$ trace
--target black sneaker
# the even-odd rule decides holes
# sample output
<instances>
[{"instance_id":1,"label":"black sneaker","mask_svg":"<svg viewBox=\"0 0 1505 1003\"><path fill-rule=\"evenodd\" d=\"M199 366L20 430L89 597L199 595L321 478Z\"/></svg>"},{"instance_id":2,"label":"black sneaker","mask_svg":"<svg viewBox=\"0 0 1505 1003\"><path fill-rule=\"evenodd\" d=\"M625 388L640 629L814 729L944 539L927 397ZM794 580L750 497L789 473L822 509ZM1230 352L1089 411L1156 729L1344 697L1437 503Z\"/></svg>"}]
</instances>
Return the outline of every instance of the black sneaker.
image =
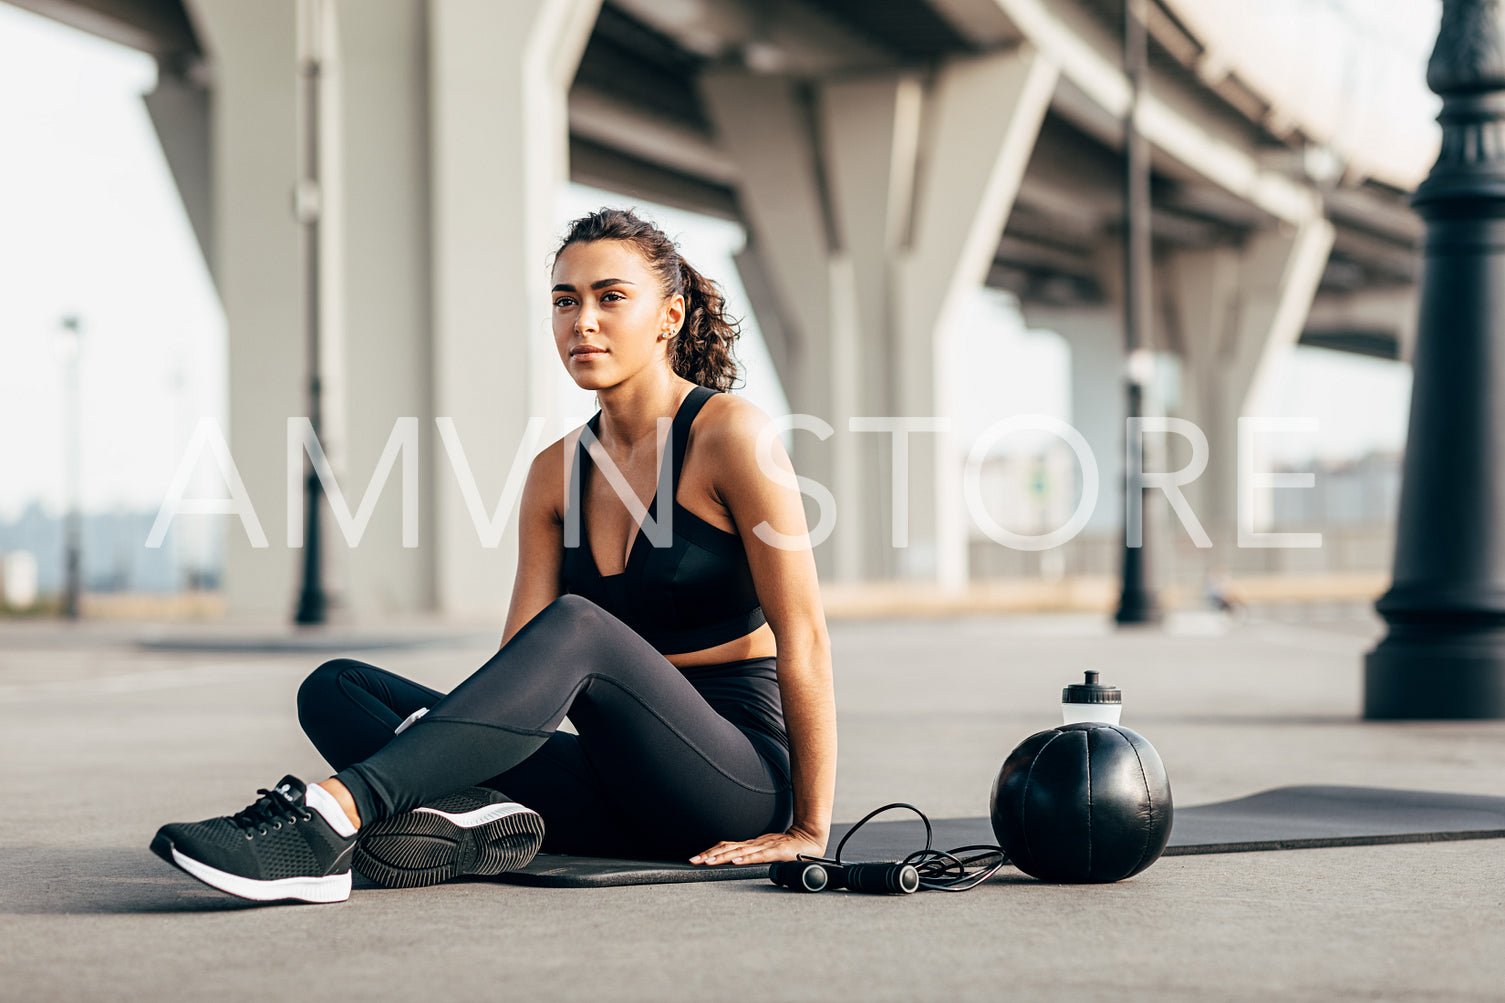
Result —
<instances>
[{"instance_id":1,"label":"black sneaker","mask_svg":"<svg viewBox=\"0 0 1505 1003\"><path fill-rule=\"evenodd\" d=\"M290 899L319 903L343 901L349 897L352 883L350 868L357 837L343 837L332 828L323 815L305 803L305 785L294 776L286 776L273 790L259 789L260 799L238 814L197 822L168 824L159 829L150 847L158 856L212 887L245 898L260 901Z\"/></svg>"},{"instance_id":2,"label":"black sneaker","mask_svg":"<svg viewBox=\"0 0 1505 1003\"><path fill-rule=\"evenodd\" d=\"M404 888L424 886L466 875L493 875L525 866L535 856L543 840L543 820L536 812L489 788L473 787L434 800L417 809L362 826L353 862L356 871L383 887Z\"/></svg>"}]
</instances>

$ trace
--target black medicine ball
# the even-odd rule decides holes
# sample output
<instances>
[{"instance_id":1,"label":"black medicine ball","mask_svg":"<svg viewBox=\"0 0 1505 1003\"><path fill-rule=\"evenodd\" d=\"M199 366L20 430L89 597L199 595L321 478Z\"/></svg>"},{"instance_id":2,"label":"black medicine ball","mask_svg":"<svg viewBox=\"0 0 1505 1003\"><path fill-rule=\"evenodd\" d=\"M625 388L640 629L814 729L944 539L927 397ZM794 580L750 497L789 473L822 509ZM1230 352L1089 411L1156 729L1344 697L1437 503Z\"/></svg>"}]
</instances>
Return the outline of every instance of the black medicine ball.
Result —
<instances>
[{"instance_id":1,"label":"black medicine ball","mask_svg":"<svg viewBox=\"0 0 1505 1003\"><path fill-rule=\"evenodd\" d=\"M1031 735L1008 755L994 785L991 802L992 824L996 837L1014 865L1040 880L1069 883L1114 882L1142 871L1160 856L1170 835L1173 810L1169 780L1159 755L1144 737L1124 727L1099 723L1076 723Z\"/></svg>"}]
</instances>

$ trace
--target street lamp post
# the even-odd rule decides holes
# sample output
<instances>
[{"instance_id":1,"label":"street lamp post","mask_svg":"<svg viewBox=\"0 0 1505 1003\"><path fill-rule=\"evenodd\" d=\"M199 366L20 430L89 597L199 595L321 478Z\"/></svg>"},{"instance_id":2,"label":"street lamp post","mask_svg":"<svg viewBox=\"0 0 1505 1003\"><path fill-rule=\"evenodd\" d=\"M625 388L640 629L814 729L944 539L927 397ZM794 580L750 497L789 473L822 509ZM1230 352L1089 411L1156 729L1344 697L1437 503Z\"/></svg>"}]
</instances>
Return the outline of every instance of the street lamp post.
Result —
<instances>
[{"instance_id":1,"label":"street lamp post","mask_svg":"<svg viewBox=\"0 0 1505 1003\"><path fill-rule=\"evenodd\" d=\"M61 319L63 353L66 369L66 456L65 582L62 611L67 619L76 620L80 617L81 573L81 405L79 356L81 351L82 322L76 314L68 314Z\"/></svg>"},{"instance_id":2,"label":"street lamp post","mask_svg":"<svg viewBox=\"0 0 1505 1003\"><path fill-rule=\"evenodd\" d=\"M1145 0L1124 0L1124 68L1130 84L1130 103L1124 119L1125 173L1123 245L1124 269L1124 315L1128 419L1142 416L1144 377L1141 364L1146 350L1151 304L1150 164L1148 143L1138 129L1136 118L1147 67L1147 53ZM1128 531L1129 507L1126 503L1121 595L1114 620L1121 625L1153 623L1161 619L1156 597L1148 582L1144 531L1148 522L1142 505L1138 506L1141 526L1140 539L1131 542ZM1125 465L1125 501L1132 492L1144 492L1141 484L1128 481L1132 475ZM1142 448L1142 442L1128 442L1125 451Z\"/></svg>"},{"instance_id":3,"label":"street lamp post","mask_svg":"<svg viewBox=\"0 0 1505 1003\"><path fill-rule=\"evenodd\" d=\"M299 71L304 107L302 147L303 166L295 195L295 212L303 232L305 324L307 335L308 398L309 420L314 440L322 443L321 330L321 204L319 145L321 141L320 98L323 52L323 7L319 0L304 0L299 5L301 44ZM305 458L306 466L302 582L295 620L300 625L323 624L326 619L328 600L322 584L321 523L322 486L310 456Z\"/></svg>"},{"instance_id":4,"label":"street lamp post","mask_svg":"<svg viewBox=\"0 0 1505 1003\"><path fill-rule=\"evenodd\" d=\"M1426 223L1420 314L1413 361L1413 384L1391 588L1375 603L1389 630L1365 661L1364 715L1374 719L1505 718L1505 29L1498 0L1444 0L1440 31L1427 71L1428 86L1442 97L1442 145L1436 164L1411 201Z\"/></svg>"}]
</instances>

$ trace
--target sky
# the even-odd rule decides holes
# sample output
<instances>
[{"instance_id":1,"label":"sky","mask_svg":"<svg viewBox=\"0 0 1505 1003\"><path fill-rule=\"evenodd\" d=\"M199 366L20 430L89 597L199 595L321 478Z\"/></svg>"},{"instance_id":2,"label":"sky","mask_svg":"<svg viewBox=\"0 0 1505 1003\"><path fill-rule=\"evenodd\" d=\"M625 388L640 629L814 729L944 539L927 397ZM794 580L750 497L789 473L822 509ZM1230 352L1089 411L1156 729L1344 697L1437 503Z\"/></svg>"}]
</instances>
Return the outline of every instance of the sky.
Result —
<instances>
[{"instance_id":1,"label":"sky","mask_svg":"<svg viewBox=\"0 0 1505 1003\"><path fill-rule=\"evenodd\" d=\"M64 487L63 415L65 375L59 352L60 319L77 313L83 326L80 366L81 392L87 407L83 423L83 489L87 508L155 507L197 415L223 415L224 319L139 95L154 87L155 67L149 58L0 3L0 227L0 519L14 514L34 497L60 509Z\"/></svg>"},{"instance_id":2,"label":"sky","mask_svg":"<svg viewBox=\"0 0 1505 1003\"><path fill-rule=\"evenodd\" d=\"M1367 170L1396 187L1413 188L1436 160L1438 133L1428 126L1440 103L1421 83L1420 68L1429 54L1441 16L1439 0L1166 0L1187 17L1195 34L1220 52L1242 79L1292 112L1307 134L1356 156Z\"/></svg>"},{"instance_id":3,"label":"sky","mask_svg":"<svg viewBox=\"0 0 1505 1003\"><path fill-rule=\"evenodd\" d=\"M0 420L0 520L12 518L33 500L58 513L64 507L64 365L60 348L61 319L75 313L84 325L79 365L83 400L82 496L86 510L156 509L191 432L201 415L225 420L225 335L223 315L140 97L155 85L151 59L0 2ZM1275 444L1277 460L1338 459L1403 445L1410 371L1398 364L1298 348L1275 375L1274 413L1319 417L1318 433ZM1027 331L1006 296L981 292L959 314L961 350L1007 353L1020 377L1010 383L972 381L975 368L958 362L958 423L965 434L1010 413L1040 412L1070 419L1069 350L1050 332ZM734 311L747 318L741 356L747 368L747 396L770 414L788 410L730 259L745 239L737 224L646 206L690 258L725 285ZM1411 12L1377 27L1389 64L1423 59L1430 40L1414 28L1427 20ZM556 206L562 221L617 197L571 185ZM1350 11L1354 0L1303 0L1308 11ZM1367 10L1396 10L1413 0L1364 0ZM1278 0L1269 9L1290 18L1297 0ZM1415 6L1435 9L1435 0L1414 0Z\"/></svg>"}]
</instances>

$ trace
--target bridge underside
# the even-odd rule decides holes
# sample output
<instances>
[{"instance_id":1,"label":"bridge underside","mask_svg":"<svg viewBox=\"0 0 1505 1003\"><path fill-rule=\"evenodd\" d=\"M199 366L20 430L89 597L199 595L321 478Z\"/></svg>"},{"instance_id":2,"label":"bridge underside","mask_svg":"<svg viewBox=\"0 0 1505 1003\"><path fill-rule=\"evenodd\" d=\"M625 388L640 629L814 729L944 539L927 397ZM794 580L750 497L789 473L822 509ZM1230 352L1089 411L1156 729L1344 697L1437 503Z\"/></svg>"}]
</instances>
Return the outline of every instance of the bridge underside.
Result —
<instances>
[{"instance_id":1,"label":"bridge underside","mask_svg":"<svg viewBox=\"0 0 1505 1003\"><path fill-rule=\"evenodd\" d=\"M632 16L653 7L646 1L604 6L571 89L572 175L577 181L738 220L737 166L727 161L700 98L699 79L710 61ZM1117 242L1122 216L1121 123L1066 78L1055 92L986 279L989 285L1015 293L1026 306L1083 307L1110 300L1116 276L1104 274L1103 248ZM1323 212L1336 226L1335 240L1322 276L1317 299L1349 297L1372 290L1410 289L1415 283L1421 225L1407 207L1407 194L1378 181L1356 178L1323 190ZM1239 245L1253 233L1279 226L1281 220L1161 152L1156 154L1152 201L1156 253ZM941 20L925 2L883 4L883 18L865 23L861 12L873 5L815 0L808 5L839 18L895 64L925 67L956 57L1019 43L1024 37L1003 20L979 16L958 26ZM1246 145L1253 155L1270 165L1299 164L1308 141L1298 134L1277 134L1255 123L1273 119L1275 112L1229 78L1210 88L1187 63L1198 58L1161 10L1150 52L1157 81L1200 97L1198 112ZM1359 331L1324 320L1320 329L1303 333L1303 343L1391 358L1401 357L1402 324ZM1104 34L1117 30L1122 6L1114 0L1093 0L1080 6ZM643 132L662 140L663 132L610 122L608 111L625 112L627 121L656 124L674 138L668 146L634 139ZM620 93L626 80L634 81L631 95ZM961 7L995 7L990 1Z\"/></svg>"},{"instance_id":2,"label":"bridge underside","mask_svg":"<svg viewBox=\"0 0 1505 1003\"><path fill-rule=\"evenodd\" d=\"M570 177L580 183L739 221L736 166L720 150L697 83L707 64L748 41L734 37L735 17L723 14L722 39L698 22L691 30L707 32L691 44L655 27L652 0L603 3L570 89ZM1101 303L1107 298L1098 247L1113 238L1121 216L1119 124L1067 82L1054 98L987 278L989 285L1015 293L1023 303L1063 307ZM890 64L924 68L953 56L1016 44L1024 38L991 0L902 0L876 5L856 0L805 0L800 4L865 44L852 66ZM1381 183L1361 180L1327 192L1324 211L1336 225L1335 241L1318 290L1319 301L1377 289L1390 292L1415 286L1420 226L1406 204L1407 195ZM183 0L7 0L12 4L155 56L168 74L190 72L206 55ZM1169 84L1197 91L1223 123L1233 123L1266 158L1300 160L1305 138L1255 125L1280 120L1276 111L1229 73L1213 80L1196 68L1204 53L1166 9L1153 5L1151 55L1154 72ZM1239 198L1158 159L1154 184L1154 231L1159 248L1231 245L1277 222ZM1302 335L1303 344L1383 358L1401 358L1405 323L1364 327L1325 319ZM1083 12L1105 33L1115 32L1122 16L1122 0L1078 0ZM737 10L736 0L721 0L703 7Z\"/></svg>"},{"instance_id":3,"label":"bridge underside","mask_svg":"<svg viewBox=\"0 0 1505 1003\"><path fill-rule=\"evenodd\" d=\"M794 0L774 6L731 0L669 5L645 0L330 0L337 71L325 178L332 335L326 363L335 387L331 433L359 483L384 449L393 414L447 414L472 427L522 429L529 414L549 414L557 362L539 355L531 272L550 244L549 186L562 178L742 222L751 240L738 265L794 410L821 415L845 435L850 417L881 414L947 416L950 396L939 361L957 296L980 281L1015 294L1030 324L1059 331L1073 348L1073 420L1101 459L1120 454L1123 82L1116 49L1122 0ZM1389 359L1409 356L1419 229L1400 190L1352 173L1312 177L1312 139L1211 58L1165 0L1150 4L1151 80L1139 123L1153 146L1154 347L1183 361L1179 412L1207 430L1216 457L1194 500L1222 540L1233 519L1231 443L1236 418L1259 406L1277 355L1296 342ZM297 171L297 0L187 0L10 0L23 7L155 55L162 79L147 104L224 300L230 327L234 452L245 476L278 485L285 460L280 432L249 433L264 413L301 414L298 231L286 214L286 192ZM832 490L844 523L817 559L835 579L926 578L953 587L966 579L966 527L948 433L912 435L908 464L934 473L934 487L912 489L907 546L889 537L901 499L885 492L898 458L877 435L835 450L795 440L795 464ZM344 557L352 607L491 612L506 601L508 548L477 548L473 501L444 477L435 477L421 547ZM230 550L227 584L240 609L281 602L296 555ZM1111 525L1119 508L1111 464L1102 479L1098 524ZM505 470L476 475L481 498L501 497ZM434 474L448 444L429 438L424 462ZM270 392L265 357L285 363ZM838 365L860 343L863 367ZM509 373L477 389L475 372Z\"/></svg>"}]
</instances>

